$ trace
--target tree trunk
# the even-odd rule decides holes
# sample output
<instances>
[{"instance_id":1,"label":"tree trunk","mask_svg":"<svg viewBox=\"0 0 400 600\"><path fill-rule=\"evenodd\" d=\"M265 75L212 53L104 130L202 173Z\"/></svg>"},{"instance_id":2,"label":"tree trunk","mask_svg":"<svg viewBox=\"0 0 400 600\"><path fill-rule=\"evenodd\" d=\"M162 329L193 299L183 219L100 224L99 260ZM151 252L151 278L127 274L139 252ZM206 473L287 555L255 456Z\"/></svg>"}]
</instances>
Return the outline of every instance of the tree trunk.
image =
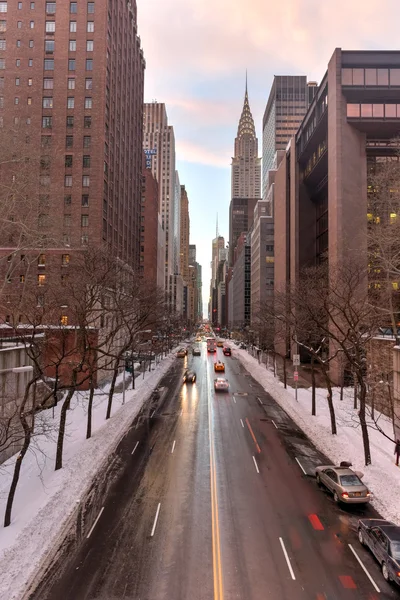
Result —
<instances>
[{"instance_id":1,"label":"tree trunk","mask_svg":"<svg viewBox=\"0 0 400 600\"><path fill-rule=\"evenodd\" d=\"M323 370L328 392L327 400L330 414L331 426L331 431L332 435L337 435L337 429L335 413L333 401L333 396L331 382L328 374L325 365L323 365Z\"/></svg>"},{"instance_id":2,"label":"tree trunk","mask_svg":"<svg viewBox=\"0 0 400 600\"><path fill-rule=\"evenodd\" d=\"M70 406L71 400L75 390L75 386L69 390L66 398L61 409L60 418L59 430L57 444L55 470L58 470L62 468L63 448L65 433L66 424L67 412Z\"/></svg>"},{"instance_id":3,"label":"tree trunk","mask_svg":"<svg viewBox=\"0 0 400 600\"><path fill-rule=\"evenodd\" d=\"M344 383L343 376L342 376L340 388L340 400L343 401L344 387Z\"/></svg>"},{"instance_id":4,"label":"tree trunk","mask_svg":"<svg viewBox=\"0 0 400 600\"><path fill-rule=\"evenodd\" d=\"M93 378L91 376L90 381L90 392L88 404L87 426L86 440L90 438L92 433L92 411L94 396L94 392L95 390L93 382Z\"/></svg>"},{"instance_id":5,"label":"tree trunk","mask_svg":"<svg viewBox=\"0 0 400 600\"><path fill-rule=\"evenodd\" d=\"M109 392L107 409L106 414L106 420L110 418L111 414L112 404L116 381L118 375L119 359L118 359L114 368L114 370L110 388Z\"/></svg>"},{"instance_id":6,"label":"tree trunk","mask_svg":"<svg viewBox=\"0 0 400 600\"><path fill-rule=\"evenodd\" d=\"M276 377L276 355L274 352L273 357L273 361L274 373L274 377Z\"/></svg>"},{"instance_id":7,"label":"tree trunk","mask_svg":"<svg viewBox=\"0 0 400 600\"><path fill-rule=\"evenodd\" d=\"M357 400L358 384L358 383L355 372L353 370L353 377L354 395L354 401L353 406L354 410L357 410L358 406Z\"/></svg>"},{"instance_id":8,"label":"tree trunk","mask_svg":"<svg viewBox=\"0 0 400 600\"><path fill-rule=\"evenodd\" d=\"M374 420L375 418L375 382L372 389L371 398L371 419Z\"/></svg>"},{"instance_id":9,"label":"tree trunk","mask_svg":"<svg viewBox=\"0 0 400 600\"><path fill-rule=\"evenodd\" d=\"M11 522L11 516L13 503L20 475L23 460L28 450L30 445L34 421L34 409L31 414L32 422L32 427L29 425L24 412L27 401L29 397L29 393L32 383L30 382L26 388L23 401L19 410L19 418L24 431L24 441L23 446L18 456L15 464L13 476L8 496L5 513L4 522L4 527L8 527Z\"/></svg>"},{"instance_id":10,"label":"tree trunk","mask_svg":"<svg viewBox=\"0 0 400 600\"><path fill-rule=\"evenodd\" d=\"M366 386L363 380L360 383L360 405L359 416L362 434L364 452L364 456L365 466L371 465L371 455L369 438L368 429L365 416L366 402Z\"/></svg>"},{"instance_id":11,"label":"tree trunk","mask_svg":"<svg viewBox=\"0 0 400 600\"><path fill-rule=\"evenodd\" d=\"M287 380L286 363L286 356L284 356L283 359L283 372L284 388L287 389Z\"/></svg>"},{"instance_id":12,"label":"tree trunk","mask_svg":"<svg viewBox=\"0 0 400 600\"><path fill-rule=\"evenodd\" d=\"M311 356L311 368L312 388L312 416L316 416L316 391L315 370L315 363L314 356Z\"/></svg>"}]
</instances>

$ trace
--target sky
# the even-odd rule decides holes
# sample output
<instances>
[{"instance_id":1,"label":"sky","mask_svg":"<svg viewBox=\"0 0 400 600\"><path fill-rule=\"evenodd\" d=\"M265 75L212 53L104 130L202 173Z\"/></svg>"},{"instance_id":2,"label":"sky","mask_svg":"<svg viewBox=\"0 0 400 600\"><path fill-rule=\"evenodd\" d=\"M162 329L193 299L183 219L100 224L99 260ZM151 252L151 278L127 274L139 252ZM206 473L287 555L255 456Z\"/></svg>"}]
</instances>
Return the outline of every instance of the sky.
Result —
<instances>
[{"instance_id":1,"label":"sky","mask_svg":"<svg viewBox=\"0 0 400 600\"><path fill-rule=\"evenodd\" d=\"M166 104L169 121L175 130L177 165L181 184L185 184L189 198L190 226L190 243L196 244L198 261L203 267L203 291L204 313L206 318L210 284L211 243L216 234L216 221L218 213L219 232L228 242L230 190L230 167L236 133L244 98L246 68L248 72L249 99L259 141L259 156L262 150L262 119L274 75L307 75L308 80L320 82L335 48L339 47L345 50L368 49L399 49L400 0L280 0L138 0L138 28L146 61L145 84L145 102L156 100Z\"/></svg>"}]
</instances>

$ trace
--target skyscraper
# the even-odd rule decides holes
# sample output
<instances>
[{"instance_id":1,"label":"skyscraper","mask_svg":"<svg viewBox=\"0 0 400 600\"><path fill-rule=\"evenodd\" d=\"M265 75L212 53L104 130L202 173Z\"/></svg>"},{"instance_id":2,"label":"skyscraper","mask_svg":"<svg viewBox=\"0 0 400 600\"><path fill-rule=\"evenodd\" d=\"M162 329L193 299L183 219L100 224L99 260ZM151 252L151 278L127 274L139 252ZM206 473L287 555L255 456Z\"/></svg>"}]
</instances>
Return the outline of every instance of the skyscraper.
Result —
<instances>
[{"instance_id":1,"label":"skyscraper","mask_svg":"<svg viewBox=\"0 0 400 600\"><path fill-rule=\"evenodd\" d=\"M174 215L176 190L175 181L175 142L173 126L168 125L168 119L164 103L153 102L144 104L144 136L143 143L149 165L159 184L159 209L165 234L165 277L164 284L166 293L170 292L170 284L174 271L175 213Z\"/></svg>"},{"instance_id":2,"label":"skyscraper","mask_svg":"<svg viewBox=\"0 0 400 600\"><path fill-rule=\"evenodd\" d=\"M84 2L18 2L10 0L0 2L0 122L3 144L12 136L16 143L26 145L26 154L37 162L37 177L29 193L38 197L40 211L31 227L39 227L48 238L54 240L53 246L43 253L37 277L41 285L61 277L63 262L73 267L73 250L89 245L107 244L111 252L133 268L140 268L140 218L141 214L143 90L145 64L137 31L136 0L100 0ZM8 174L6 169L1 173L2 182L7 181ZM8 240L0 240L4 248Z\"/></svg>"},{"instance_id":3,"label":"skyscraper","mask_svg":"<svg viewBox=\"0 0 400 600\"><path fill-rule=\"evenodd\" d=\"M189 206L188 196L184 185L180 186L181 192L180 230L180 272L185 283L188 284L189 280L189 264L194 264L189 262L190 249L189 242L190 229Z\"/></svg>"},{"instance_id":4,"label":"skyscraper","mask_svg":"<svg viewBox=\"0 0 400 600\"><path fill-rule=\"evenodd\" d=\"M229 244L230 248L230 262L232 266L234 259L234 251L238 237L244 231L246 232L252 221L252 214L256 202L261 196L261 160L258 156L258 140L256 134L253 117L250 109L246 80L245 98L234 146L234 155L231 166L231 194ZM239 229L243 226L247 229Z\"/></svg>"}]
</instances>

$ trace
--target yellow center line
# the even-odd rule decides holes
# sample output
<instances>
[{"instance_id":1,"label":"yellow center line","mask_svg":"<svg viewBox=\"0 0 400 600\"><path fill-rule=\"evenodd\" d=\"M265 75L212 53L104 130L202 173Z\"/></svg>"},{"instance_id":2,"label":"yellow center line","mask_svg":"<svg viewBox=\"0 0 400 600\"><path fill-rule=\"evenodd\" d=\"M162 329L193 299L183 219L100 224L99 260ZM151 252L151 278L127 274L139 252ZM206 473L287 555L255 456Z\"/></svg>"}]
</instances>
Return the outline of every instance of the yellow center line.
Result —
<instances>
[{"instance_id":1,"label":"yellow center line","mask_svg":"<svg viewBox=\"0 0 400 600\"><path fill-rule=\"evenodd\" d=\"M208 409L209 419L209 431L210 453L210 472L211 494L212 524L212 540L213 562L214 600L223 600L223 581L221 561L220 531L219 522L217 484L215 458L215 452L213 432L212 426L213 422L212 417L212 409L211 394L208 375L208 367L207 370Z\"/></svg>"}]
</instances>

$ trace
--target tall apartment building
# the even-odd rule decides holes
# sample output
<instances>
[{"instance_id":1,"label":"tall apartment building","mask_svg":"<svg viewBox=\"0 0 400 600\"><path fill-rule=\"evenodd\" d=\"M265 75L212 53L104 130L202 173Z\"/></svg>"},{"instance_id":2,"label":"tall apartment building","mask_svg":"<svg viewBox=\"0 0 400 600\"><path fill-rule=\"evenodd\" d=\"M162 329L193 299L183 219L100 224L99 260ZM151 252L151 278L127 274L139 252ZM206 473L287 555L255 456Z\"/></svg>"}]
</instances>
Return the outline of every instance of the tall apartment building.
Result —
<instances>
[{"instance_id":1,"label":"tall apartment building","mask_svg":"<svg viewBox=\"0 0 400 600\"><path fill-rule=\"evenodd\" d=\"M259 201L256 206L253 225L250 231L251 259L251 323L255 322L259 309L267 297L272 297L274 292L274 227L273 218L270 210L272 202L267 201Z\"/></svg>"},{"instance_id":2,"label":"tall apartment building","mask_svg":"<svg viewBox=\"0 0 400 600\"><path fill-rule=\"evenodd\" d=\"M163 242L159 238L159 224L160 216L158 210L158 184L150 169L146 168L147 159L143 153L142 195L142 199L140 251L140 270L141 276L145 278L146 282L151 282L154 286L158 285L158 263L159 245Z\"/></svg>"},{"instance_id":3,"label":"tall apartment building","mask_svg":"<svg viewBox=\"0 0 400 600\"><path fill-rule=\"evenodd\" d=\"M34 2L9 0L0 2L0 133L4 145L10 138L26 145L26 152L37 161L37 188L40 210L38 225L52 241L52 248L43 252L37 276L39 285L44 285L52 267L52 277L61 277L62 268L73 263L73 251L87 245L107 244L111 252L137 270L140 264L140 236L142 164L143 85L145 64L137 31L136 3L123 0L67 1L38 1ZM13 251L7 247L8 240L0 239L3 253ZM3 183L8 177L6 168L1 175Z\"/></svg>"},{"instance_id":4,"label":"tall apartment building","mask_svg":"<svg viewBox=\"0 0 400 600\"><path fill-rule=\"evenodd\" d=\"M255 204L261 196L261 160L258 156L258 140L256 134L253 117L250 108L246 81L245 98L234 146L234 154L231 165L231 193L229 242L230 252L230 264L233 265L234 257L234 252L238 237L242 231L247 232L247 229L238 230L234 223L236 221L241 221L243 215L251 214L251 220ZM248 208L248 204L252 204L252 209ZM248 227L248 222L243 225Z\"/></svg>"},{"instance_id":5,"label":"tall apartment building","mask_svg":"<svg viewBox=\"0 0 400 600\"><path fill-rule=\"evenodd\" d=\"M185 283L189 283L189 264L194 264L189 262L189 256L190 252L189 247L190 222L189 213L189 204L187 192L185 187L183 184L180 188L181 199L180 206L180 272Z\"/></svg>"},{"instance_id":6,"label":"tall apartment building","mask_svg":"<svg viewBox=\"0 0 400 600\"><path fill-rule=\"evenodd\" d=\"M218 264L219 260L219 252L225 248L225 241L224 237L218 235L218 226L217 228L217 236L212 241L212 249L211 272L210 292L209 311L209 318L212 319L213 314L217 312L216 280Z\"/></svg>"},{"instance_id":7,"label":"tall apartment building","mask_svg":"<svg viewBox=\"0 0 400 600\"><path fill-rule=\"evenodd\" d=\"M176 232L175 212L176 200L175 140L173 127L169 125L165 104L156 102L144 104L144 133L143 144L152 171L159 184L159 211L161 215L162 225L165 232L164 284L165 292L170 294L177 257L175 252L178 232Z\"/></svg>"}]
</instances>

